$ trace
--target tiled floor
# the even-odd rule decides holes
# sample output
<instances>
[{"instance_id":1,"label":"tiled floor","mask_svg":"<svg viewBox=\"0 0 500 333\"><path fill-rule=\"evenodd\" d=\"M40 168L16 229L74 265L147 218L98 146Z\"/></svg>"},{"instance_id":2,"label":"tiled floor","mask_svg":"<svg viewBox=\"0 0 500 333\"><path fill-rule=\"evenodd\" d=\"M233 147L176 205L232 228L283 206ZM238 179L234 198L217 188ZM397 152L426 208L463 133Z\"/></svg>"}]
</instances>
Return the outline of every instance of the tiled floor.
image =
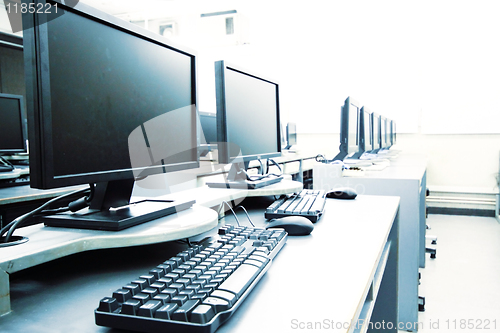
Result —
<instances>
[{"instance_id":1,"label":"tiled floor","mask_svg":"<svg viewBox=\"0 0 500 333\"><path fill-rule=\"evenodd\" d=\"M440 332L500 332L500 225L495 218L442 215L429 215L427 223L431 228L427 233L438 237L436 259L430 259L427 254L426 268L421 269L422 276L419 294L425 297L425 312L419 312L419 332L423 333Z\"/></svg>"}]
</instances>

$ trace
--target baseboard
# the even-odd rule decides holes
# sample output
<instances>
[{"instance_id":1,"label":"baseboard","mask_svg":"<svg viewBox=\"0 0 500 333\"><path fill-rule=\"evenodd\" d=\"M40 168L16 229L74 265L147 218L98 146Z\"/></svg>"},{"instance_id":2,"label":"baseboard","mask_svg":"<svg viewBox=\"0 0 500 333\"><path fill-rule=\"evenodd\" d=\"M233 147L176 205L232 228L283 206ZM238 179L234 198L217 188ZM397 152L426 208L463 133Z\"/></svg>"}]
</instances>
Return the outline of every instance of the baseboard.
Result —
<instances>
[{"instance_id":1,"label":"baseboard","mask_svg":"<svg viewBox=\"0 0 500 333\"><path fill-rule=\"evenodd\" d=\"M446 207L428 207L427 210L428 214L456 215L476 216L485 217L495 217L495 210L481 209L458 208Z\"/></svg>"}]
</instances>

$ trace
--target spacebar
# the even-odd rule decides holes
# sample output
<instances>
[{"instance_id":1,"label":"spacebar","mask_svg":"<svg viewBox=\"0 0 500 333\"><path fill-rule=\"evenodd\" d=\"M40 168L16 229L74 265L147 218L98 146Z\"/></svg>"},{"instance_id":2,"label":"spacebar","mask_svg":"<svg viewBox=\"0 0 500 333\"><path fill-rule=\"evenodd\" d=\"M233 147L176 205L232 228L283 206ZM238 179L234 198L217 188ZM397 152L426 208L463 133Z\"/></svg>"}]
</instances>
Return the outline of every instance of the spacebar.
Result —
<instances>
[{"instance_id":1,"label":"spacebar","mask_svg":"<svg viewBox=\"0 0 500 333\"><path fill-rule=\"evenodd\" d=\"M253 265L243 263L220 285L218 289L228 291L236 295L238 300L248 287L254 280L260 271L260 268Z\"/></svg>"}]
</instances>

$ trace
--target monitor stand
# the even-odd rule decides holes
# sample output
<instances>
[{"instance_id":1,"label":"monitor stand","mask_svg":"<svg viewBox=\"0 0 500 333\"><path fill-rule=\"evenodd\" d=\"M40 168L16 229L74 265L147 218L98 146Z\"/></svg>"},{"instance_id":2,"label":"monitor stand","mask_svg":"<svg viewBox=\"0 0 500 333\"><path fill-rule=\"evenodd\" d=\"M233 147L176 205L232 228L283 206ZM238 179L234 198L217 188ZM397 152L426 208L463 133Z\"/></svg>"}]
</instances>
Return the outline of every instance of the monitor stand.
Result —
<instances>
[{"instance_id":1,"label":"monitor stand","mask_svg":"<svg viewBox=\"0 0 500 333\"><path fill-rule=\"evenodd\" d=\"M68 212L38 217L38 221L43 223L47 226L98 230L117 231L121 230L156 219L190 208L195 202L195 200L185 200L181 201L171 200L142 200L130 203L130 199L132 192L134 183L133 179L97 183L94 195L89 207L80 210L76 212Z\"/></svg>"},{"instance_id":2,"label":"monitor stand","mask_svg":"<svg viewBox=\"0 0 500 333\"><path fill-rule=\"evenodd\" d=\"M14 166L6 160L1 156L0 157L0 172L10 172L14 170Z\"/></svg>"},{"instance_id":3,"label":"monitor stand","mask_svg":"<svg viewBox=\"0 0 500 333\"><path fill-rule=\"evenodd\" d=\"M256 189L260 188L280 182L284 178L281 176L273 176L271 175L258 180L248 180L244 171L248 170L249 162L235 162L231 164L231 167L224 182L207 182L207 185L211 188L217 188L240 189Z\"/></svg>"}]
</instances>

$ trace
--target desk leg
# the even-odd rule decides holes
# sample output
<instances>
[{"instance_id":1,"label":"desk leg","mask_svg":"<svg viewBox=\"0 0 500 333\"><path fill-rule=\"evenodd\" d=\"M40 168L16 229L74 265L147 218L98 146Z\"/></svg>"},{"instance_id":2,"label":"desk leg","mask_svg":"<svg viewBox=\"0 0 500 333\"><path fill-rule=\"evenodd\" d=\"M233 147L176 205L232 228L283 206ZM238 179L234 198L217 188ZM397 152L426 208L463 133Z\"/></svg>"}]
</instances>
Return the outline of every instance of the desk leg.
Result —
<instances>
[{"instance_id":1,"label":"desk leg","mask_svg":"<svg viewBox=\"0 0 500 333\"><path fill-rule=\"evenodd\" d=\"M0 270L0 316L8 313L11 311L10 304L10 291L9 278L9 274L8 274L2 270Z\"/></svg>"},{"instance_id":2,"label":"desk leg","mask_svg":"<svg viewBox=\"0 0 500 333\"><path fill-rule=\"evenodd\" d=\"M366 332L388 332L397 333L399 324L398 321L398 288L399 254L399 245L398 241L399 227L399 212L395 218L388 240L391 243L388 260L384 271L382 280L373 311L372 315L370 319L371 325Z\"/></svg>"}]
</instances>

